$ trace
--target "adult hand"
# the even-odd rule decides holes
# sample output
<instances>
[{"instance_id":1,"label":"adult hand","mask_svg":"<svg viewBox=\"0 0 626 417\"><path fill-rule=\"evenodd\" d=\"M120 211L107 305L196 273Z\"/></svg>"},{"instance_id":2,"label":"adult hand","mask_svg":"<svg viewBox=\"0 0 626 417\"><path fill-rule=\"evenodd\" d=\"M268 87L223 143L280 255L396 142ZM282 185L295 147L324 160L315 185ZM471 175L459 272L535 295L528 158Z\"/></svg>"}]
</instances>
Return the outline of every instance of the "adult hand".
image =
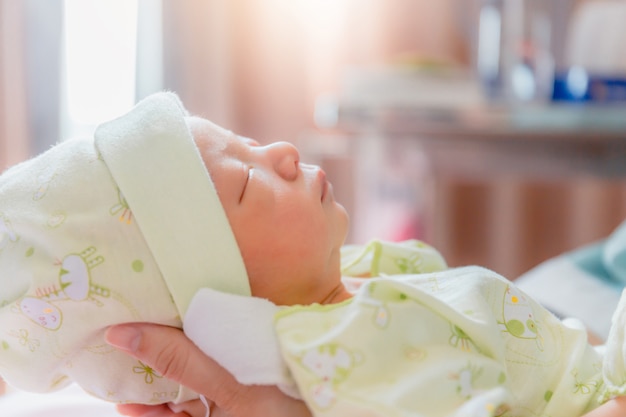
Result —
<instances>
[{"instance_id":1,"label":"adult hand","mask_svg":"<svg viewBox=\"0 0 626 417\"><path fill-rule=\"evenodd\" d=\"M106 339L108 343L149 365L164 376L185 386L206 397L211 407L211 417L310 417L311 413L303 402L294 399L282 393L276 386L242 385L226 370L206 355L180 330L172 327L140 323L113 326L107 330ZM121 414L137 417L181 417L185 416L205 417L206 407L199 401L193 401L179 406L149 406L132 404L118 406L118 410Z\"/></svg>"}]
</instances>

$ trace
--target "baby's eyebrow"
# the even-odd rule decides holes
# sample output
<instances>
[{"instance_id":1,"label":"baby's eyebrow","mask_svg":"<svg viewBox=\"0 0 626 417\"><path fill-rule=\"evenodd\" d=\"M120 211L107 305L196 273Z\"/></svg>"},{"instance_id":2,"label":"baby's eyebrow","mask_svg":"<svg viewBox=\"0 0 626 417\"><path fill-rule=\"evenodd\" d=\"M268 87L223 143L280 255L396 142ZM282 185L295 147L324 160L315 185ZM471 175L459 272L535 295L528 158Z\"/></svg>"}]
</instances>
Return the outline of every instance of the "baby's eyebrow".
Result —
<instances>
[{"instance_id":1,"label":"baby's eyebrow","mask_svg":"<svg viewBox=\"0 0 626 417\"><path fill-rule=\"evenodd\" d=\"M245 137L241 137L244 141L246 143L250 146L254 146L256 147L261 146L259 142L253 139Z\"/></svg>"},{"instance_id":2,"label":"baby's eyebrow","mask_svg":"<svg viewBox=\"0 0 626 417\"><path fill-rule=\"evenodd\" d=\"M232 155L239 156L242 151L247 151L250 144L245 141L243 137L235 136L236 139L231 138L225 141L224 150Z\"/></svg>"}]
</instances>

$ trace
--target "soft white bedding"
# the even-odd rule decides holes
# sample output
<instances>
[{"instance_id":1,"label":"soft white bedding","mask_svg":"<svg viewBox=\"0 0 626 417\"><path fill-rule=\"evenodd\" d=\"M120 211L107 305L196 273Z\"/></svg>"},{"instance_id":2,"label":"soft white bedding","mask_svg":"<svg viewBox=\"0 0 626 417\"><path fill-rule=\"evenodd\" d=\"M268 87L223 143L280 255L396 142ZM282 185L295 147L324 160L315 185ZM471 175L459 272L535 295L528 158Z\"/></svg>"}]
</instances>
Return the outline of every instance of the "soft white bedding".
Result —
<instances>
[{"instance_id":1,"label":"soft white bedding","mask_svg":"<svg viewBox=\"0 0 626 417\"><path fill-rule=\"evenodd\" d=\"M90 396L76 386L73 385L69 387L57 392L49 394L35 394L15 391L10 389L6 394L0 396L0 416L5 417L121 417L116 411L114 405L95 398Z\"/></svg>"}]
</instances>

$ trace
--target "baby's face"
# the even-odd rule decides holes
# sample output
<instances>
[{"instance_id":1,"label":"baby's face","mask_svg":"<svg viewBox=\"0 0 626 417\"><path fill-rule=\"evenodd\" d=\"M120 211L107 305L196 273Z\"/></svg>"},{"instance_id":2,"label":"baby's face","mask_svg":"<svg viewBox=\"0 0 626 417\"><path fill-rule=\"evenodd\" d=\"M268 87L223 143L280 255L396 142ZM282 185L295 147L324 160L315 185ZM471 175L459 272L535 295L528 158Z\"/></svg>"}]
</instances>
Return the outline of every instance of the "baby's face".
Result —
<instances>
[{"instance_id":1,"label":"baby's face","mask_svg":"<svg viewBox=\"0 0 626 417\"><path fill-rule=\"evenodd\" d=\"M348 217L344 208L335 201L331 185L326 179L324 172L317 166L300 163L298 150L287 142L278 142L263 147L253 140L236 136L210 137L211 125L204 119L188 117L187 122L215 186L232 228L246 266L253 295L268 299L279 305L308 304L323 301L340 286L340 248L347 234Z\"/></svg>"}]
</instances>

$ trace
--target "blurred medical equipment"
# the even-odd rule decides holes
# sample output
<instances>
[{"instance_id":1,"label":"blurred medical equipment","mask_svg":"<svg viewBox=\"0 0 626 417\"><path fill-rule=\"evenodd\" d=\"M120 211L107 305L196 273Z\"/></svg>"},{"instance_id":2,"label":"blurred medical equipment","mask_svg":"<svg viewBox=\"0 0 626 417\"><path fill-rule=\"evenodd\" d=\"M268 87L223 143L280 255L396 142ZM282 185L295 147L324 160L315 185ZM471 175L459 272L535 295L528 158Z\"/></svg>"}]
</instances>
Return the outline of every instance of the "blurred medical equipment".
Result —
<instances>
[{"instance_id":1,"label":"blurred medical equipment","mask_svg":"<svg viewBox=\"0 0 626 417\"><path fill-rule=\"evenodd\" d=\"M565 0L484 0L480 15L478 37L477 70L489 98L510 104L529 102L572 102L601 103L626 101L626 57L623 52L626 47L626 2L619 0L588 1Z\"/></svg>"}]
</instances>

